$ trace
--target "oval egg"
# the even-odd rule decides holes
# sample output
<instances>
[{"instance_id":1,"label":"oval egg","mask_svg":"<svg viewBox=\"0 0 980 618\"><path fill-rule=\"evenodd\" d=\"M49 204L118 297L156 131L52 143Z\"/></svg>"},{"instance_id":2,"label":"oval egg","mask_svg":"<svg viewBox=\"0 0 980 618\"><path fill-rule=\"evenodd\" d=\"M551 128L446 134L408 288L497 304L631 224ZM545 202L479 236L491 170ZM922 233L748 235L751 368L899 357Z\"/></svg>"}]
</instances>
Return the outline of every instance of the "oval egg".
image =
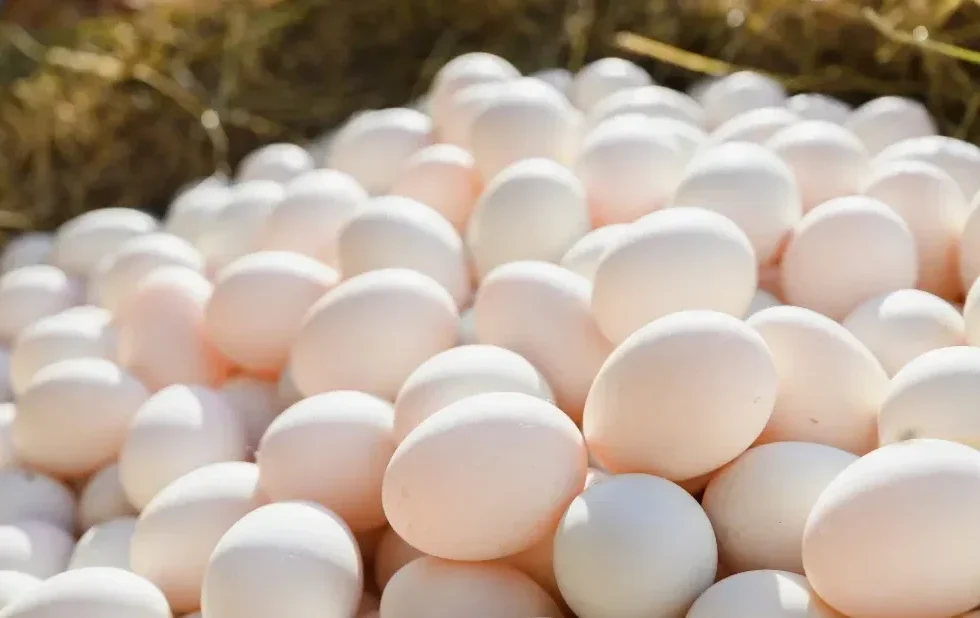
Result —
<instances>
[{"instance_id":1,"label":"oval egg","mask_svg":"<svg viewBox=\"0 0 980 618\"><path fill-rule=\"evenodd\" d=\"M862 141L871 155L875 155L892 145L907 139L935 135L936 127L926 108L921 103L905 97L893 96L882 96L874 99L858 107L851 113L844 126Z\"/></svg>"},{"instance_id":2,"label":"oval egg","mask_svg":"<svg viewBox=\"0 0 980 618\"><path fill-rule=\"evenodd\" d=\"M296 144L288 143L276 143L263 146L249 153L239 164L235 180L240 183L255 180L266 180L278 182L284 184L303 173L310 171L315 167L315 162L307 150Z\"/></svg>"},{"instance_id":3,"label":"oval egg","mask_svg":"<svg viewBox=\"0 0 980 618\"><path fill-rule=\"evenodd\" d=\"M409 158L394 182L390 194L414 199L434 209L453 225L460 233L464 230L476 203L482 184L472 155L463 148L449 144L437 144L421 149Z\"/></svg>"},{"instance_id":4,"label":"oval egg","mask_svg":"<svg viewBox=\"0 0 980 618\"><path fill-rule=\"evenodd\" d=\"M64 223L56 230L50 262L71 276L87 277L104 257L111 254L126 241L135 236L154 231L160 224L150 215L135 209L115 207L93 210L77 216Z\"/></svg>"},{"instance_id":5,"label":"oval egg","mask_svg":"<svg viewBox=\"0 0 980 618\"><path fill-rule=\"evenodd\" d=\"M615 57L606 57L594 61L584 67L575 74L569 89L569 98L582 111L589 111L607 97L623 90L653 85L653 80L643 68L628 60Z\"/></svg>"}]
</instances>

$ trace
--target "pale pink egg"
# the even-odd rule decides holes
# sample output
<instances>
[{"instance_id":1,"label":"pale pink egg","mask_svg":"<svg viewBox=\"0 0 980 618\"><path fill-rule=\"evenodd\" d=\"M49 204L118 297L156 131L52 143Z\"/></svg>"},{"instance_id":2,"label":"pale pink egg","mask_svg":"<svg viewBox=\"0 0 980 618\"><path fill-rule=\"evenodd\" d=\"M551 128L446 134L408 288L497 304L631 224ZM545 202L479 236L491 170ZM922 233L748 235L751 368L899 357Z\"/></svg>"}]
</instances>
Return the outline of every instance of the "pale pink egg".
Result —
<instances>
[{"instance_id":1,"label":"pale pink egg","mask_svg":"<svg viewBox=\"0 0 980 618\"><path fill-rule=\"evenodd\" d=\"M872 100L856 108L843 125L862 141L870 154L875 155L893 144L912 138L935 135L937 131L934 122L925 106L917 101L905 97L891 96L884 96Z\"/></svg>"},{"instance_id":2,"label":"pale pink egg","mask_svg":"<svg viewBox=\"0 0 980 618\"><path fill-rule=\"evenodd\" d=\"M936 135L928 135L898 142L879 153L872 162L873 166L898 160L913 160L933 164L947 173L957 182L967 199L972 199L980 190L980 147L970 142L946 136Z\"/></svg>"},{"instance_id":3,"label":"pale pink egg","mask_svg":"<svg viewBox=\"0 0 980 618\"><path fill-rule=\"evenodd\" d=\"M30 266L25 266L8 272L0 276L0 340L10 343L22 332L38 320L61 312L79 303L83 296L83 288L80 282L55 266L42 264Z\"/></svg>"},{"instance_id":4,"label":"pale pink egg","mask_svg":"<svg viewBox=\"0 0 980 618\"><path fill-rule=\"evenodd\" d=\"M960 280L963 290L969 292L980 275L980 207L980 192L968 206L968 213L963 225L959 240L958 265Z\"/></svg>"},{"instance_id":5,"label":"pale pink egg","mask_svg":"<svg viewBox=\"0 0 980 618\"><path fill-rule=\"evenodd\" d=\"M586 117L586 126L593 129L605 121L623 115L637 114L653 119L673 119L700 130L705 124L704 114L700 105L691 97L681 92L660 85L649 85L619 90L605 97L591 108Z\"/></svg>"},{"instance_id":6,"label":"pale pink egg","mask_svg":"<svg viewBox=\"0 0 980 618\"><path fill-rule=\"evenodd\" d=\"M275 143L260 147L247 155L239 164L236 176L236 182L246 182L254 180L268 180L285 184L300 174L310 171L315 167L315 162L309 153L299 145L290 143Z\"/></svg>"},{"instance_id":7,"label":"pale pink egg","mask_svg":"<svg viewBox=\"0 0 980 618\"><path fill-rule=\"evenodd\" d=\"M740 71L709 82L697 96L705 112L708 127L713 129L720 126L725 122L741 114L759 108L783 106L787 97L785 90L779 82L772 78L763 74L749 71Z\"/></svg>"},{"instance_id":8,"label":"pale pink egg","mask_svg":"<svg viewBox=\"0 0 980 618\"><path fill-rule=\"evenodd\" d=\"M62 528L47 522L35 520L23 520L12 523L0 525L0 571L16 571L32 575L44 580L66 570L74 545L74 538Z\"/></svg>"},{"instance_id":9,"label":"pale pink egg","mask_svg":"<svg viewBox=\"0 0 980 618\"><path fill-rule=\"evenodd\" d=\"M15 602L5 610L4 618L47 618L64 616L74 618L171 618L172 614L165 598L158 588L143 578L128 571L110 567L92 567L68 571L57 575L43 582L29 594Z\"/></svg>"},{"instance_id":10,"label":"pale pink egg","mask_svg":"<svg viewBox=\"0 0 980 618\"><path fill-rule=\"evenodd\" d=\"M4 273L25 266L47 263L51 258L54 242L54 235L46 232L27 232L12 238L5 246L0 254L0 272Z\"/></svg>"},{"instance_id":11,"label":"pale pink egg","mask_svg":"<svg viewBox=\"0 0 980 618\"><path fill-rule=\"evenodd\" d=\"M285 186L270 180L250 180L234 186L228 203L215 214L208 223L198 242L198 247L206 261L206 271L209 276L213 276L234 260L256 250L269 219L285 198Z\"/></svg>"},{"instance_id":12,"label":"pale pink egg","mask_svg":"<svg viewBox=\"0 0 980 618\"><path fill-rule=\"evenodd\" d=\"M449 144L437 144L421 149L409 158L395 180L390 192L393 195L411 198L431 207L444 217L460 232L464 230L479 196L482 184L472 155L463 148Z\"/></svg>"},{"instance_id":13,"label":"pale pink egg","mask_svg":"<svg viewBox=\"0 0 980 618\"><path fill-rule=\"evenodd\" d=\"M483 52L469 52L456 57L445 64L437 73L430 88L429 98L432 118L442 139L452 141L452 137L447 128L453 124L455 110L453 103L454 97L468 87L481 84L490 84L509 81L520 77L520 72L506 60L496 55Z\"/></svg>"},{"instance_id":14,"label":"pale pink egg","mask_svg":"<svg viewBox=\"0 0 980 618\"><path fill-rule=\"evenodd\" d=\"M506 92L511 79L476 83L464 87L455 92L449 99L443 119L435 121L440 123L439 130L440 142L461 147L471 152L470 138L473 123L477 115L493 100L500 94ZM526 87L543 87L537 79L532 82L519 78L522 83L526 83Z\"/></svg>"},{"instance_id":15,"label":"pale pink egg","mask_svg":"<svg viewBox=\"0 0 980 618\"><path fill-rule=\"evenodd\" d=\"M139 512L130 502L121 483L118 464L113 463L98 471L88 479L80 493L78 503L78 529L83 532L88 530L94 526L113 520L135 515Z\"/></svg>"},{"instance_id":16,"label":"pale pink egg","mask_svg":"<svg viewBox=\"0 0 980 618\"><path fill-rule=\"evenodd\" d=\"M594 229L576 242L565 254L559 263L562 267L592 282L599 262L606 252L624 237L628 229L628 224L613 224Z\"/></svg>"},{"instance_id":17,"label":"pale pink egg","mask_svg":"<svg viewBox=\"0 0 980 618\"><path fill-rule=\"evenodd\" d=\"M117 248L132 237L157 230L159 223L150 215L132 208L103 208L87 212L65 222L56 230L54 244L50 260L52 264L70 275L81 277L87 277L102 258L115 252Z\"/></svg>"},{"instance_id":18,"label":"pale pink egg","mask_svg":"<svg viewBox=\"0 0 980 618\"><path fill-rule=\"evenodd\" d=\"M785 106L804 120L824 120L843 125L848 121L852 111L850 106L837 98L818 93L801 93L788 98Z\"/></svg>"},{"instance_id":19,"label":"pale pink egg","mask_svg":"<svg viewBox=\"0 0 980 618\"><path fill-rule=\"evenodd\" d=\"M88 529L79 539L73 550L67 569L74 569L98 567L109 567L130 570L130 545L136 526L136 517L123 517L100 523Z\"/></svg>"},{"instance_id":20,"label":"pale pink egg","mask_svg":"<svg viewBox=\"0 0 980 618\"><path fill-rule=\"evenodd\" d=\"M653 85L651 77L642 67L628 60L615 57L607 57L592 62L584 67L575 74L569 92L570 99L580 110L589 111L607 97L623 90Z\"/></svg>"},{"instance_id":21,"label":"pale pink egg","mask_svg":"<svg viewBox=\"0 0 980 618\"><path fill-rule=\"evenodd\" d=\"M686 618L791 618L845 618L819 599L803 576L785 571L773 570L757 570L742 573L720 580L701 595L686 614Z\"/></svg>"},{"instance_id":22,"label":"pale pink egg","mask_svg":"<svg viewBox=\"0 0 980 618\"><path fill-rule=\"evenodd\" d=\"M709 142L714 145L729 142L747 142L762 145L779 132L800 122L801 118L796 113L782 106L756 108L740 114L728 120L713 130Z\"/></svg>"}]
</instances>

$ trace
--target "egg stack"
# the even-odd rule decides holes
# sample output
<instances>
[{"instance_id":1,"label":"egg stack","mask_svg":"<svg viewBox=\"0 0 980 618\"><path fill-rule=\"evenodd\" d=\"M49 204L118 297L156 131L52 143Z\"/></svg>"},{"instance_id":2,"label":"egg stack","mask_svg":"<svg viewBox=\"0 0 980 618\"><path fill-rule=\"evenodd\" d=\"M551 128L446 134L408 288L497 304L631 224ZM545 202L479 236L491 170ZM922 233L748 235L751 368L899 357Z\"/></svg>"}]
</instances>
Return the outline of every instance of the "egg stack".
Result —
<instances>
[{"instance_id":1,"label":"egg stack","mask_svg":"<svg viewBox=\"0 0 980 618\"><path fill-rule=\"evenodd\" d=\"M419 105L364 111L310 145L273 144L243 160L234 179L208 178L182 189L162 222L132 208L112 207L77 216L52 234L30 233L9 243L0 265L0 618L955 618L980 607L980 330L980 147L940 135L919 102L883 97L855 109L822 94L789 95L767 76L745 72L704 83L686 94L657 85L641 67L616 57L596 61L575 74L556 69L526 77L499 56L471 52L444 65Z\"/></svg>"}]
</instances>

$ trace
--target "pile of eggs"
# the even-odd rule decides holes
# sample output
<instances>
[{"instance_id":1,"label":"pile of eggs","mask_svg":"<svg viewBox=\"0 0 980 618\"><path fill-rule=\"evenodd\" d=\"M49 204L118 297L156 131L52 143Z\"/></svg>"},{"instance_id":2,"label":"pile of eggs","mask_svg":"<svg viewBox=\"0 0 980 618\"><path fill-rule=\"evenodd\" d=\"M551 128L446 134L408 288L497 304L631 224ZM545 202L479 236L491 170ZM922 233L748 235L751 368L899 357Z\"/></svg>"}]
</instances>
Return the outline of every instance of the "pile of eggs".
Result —
<instances>
[{"instance_id":1,"label":"pile of eggs","mask_svg":"<svg viewBox=\"0 0 980 618\"><path fill-rule=\"evenodd\" d=\"M828 96L788 94L765 75L742 72L706 83L686 94L657 85L638 65L615 57L596 61L574 75L559 69L525 77L499 56L472 52L445 64L419 106L363 111L316 143L267 145L243 160L233 181L209 178L180 191L162 222L135 209L112 207L80 215L50 234L32 232L9 243L0 263L0 572L0 618L952 618L980 613L980 369L980 147L940 135L919 102L883 97L854 109Z\"/></svg>"}]
</instances>

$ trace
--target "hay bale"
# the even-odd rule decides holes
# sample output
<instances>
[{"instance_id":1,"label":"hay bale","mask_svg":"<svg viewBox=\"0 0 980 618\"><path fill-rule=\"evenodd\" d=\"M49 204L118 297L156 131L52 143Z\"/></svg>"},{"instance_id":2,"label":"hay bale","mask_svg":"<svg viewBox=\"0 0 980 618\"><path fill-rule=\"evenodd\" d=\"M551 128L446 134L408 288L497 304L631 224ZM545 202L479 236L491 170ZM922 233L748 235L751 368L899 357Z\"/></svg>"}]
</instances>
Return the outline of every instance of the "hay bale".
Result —
<instances>
[{"instance_id":1,"label":"hay bale","mask_svg":"<svg viewBox=\"0 0 980 618\"><path fill-rule=\"evenodd\" d=\"M4 26L0 40L0 230L50 228L76 213L107 205L132 205L159 212L178 186L216 171L228 173L243 155L263 142L309 140L358 109L398 105L420 95L441 63L464 51L483 50L499 53L524 70L561 66L576 68L589 58L615 53L642 59L657 80L682 87L702 73L722 73L738 68L756 68L782 75L791 89L828 92L856 101L883 94L914 95L926 101L950 134L979 135L980 77L972 66L978 60L960 51L980 41L980 6L972 0L576 0L567 3L550 0L284 0L273 8L255 9L234 1L215 14L189 14L161 9L84 21L73 29L43 30L33 35L15 26Z\"/></svg>"}]
</instances>

